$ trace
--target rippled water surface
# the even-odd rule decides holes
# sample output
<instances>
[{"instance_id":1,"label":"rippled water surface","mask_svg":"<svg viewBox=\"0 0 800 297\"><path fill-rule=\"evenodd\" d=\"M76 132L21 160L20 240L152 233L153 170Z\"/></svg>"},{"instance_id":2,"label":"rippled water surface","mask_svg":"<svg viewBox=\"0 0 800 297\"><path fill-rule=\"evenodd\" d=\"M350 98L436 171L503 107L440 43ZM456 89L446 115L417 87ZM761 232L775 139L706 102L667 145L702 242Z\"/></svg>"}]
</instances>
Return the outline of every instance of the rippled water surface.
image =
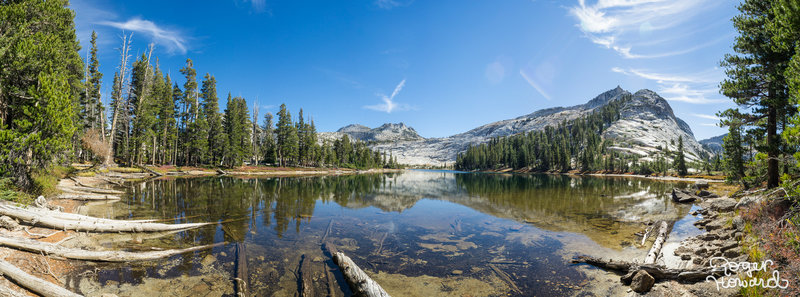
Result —
<instances>
[{"instance_id":1,"label":"rippled water surface","mask_svg":"<svg viewBox=\"0 0 800 297\"><path fill-rule=\"evenodd\" d=\"M348 255L391 294L397 296L560 296L584 294L599 281L587 275L589 268L569 264L569 259L576 254L622 257L642 257L650 246L635 233L644 231L644 222L663 219L675 221L685 217L690 207L673 204L667 195L672 188L683 185L631 178L579 177L556 175L518 175L412 170L399 173L343 176L267 178L212 177L159 179L133 185L121 202L88 204L81 210L91 215L128 219L156 218L171 222L220 222L215 225L185 232L166 234L106 235L79 238L74 244L94 243L109 248L145 250L227 242L214 248L154 262L125 264L98 264L85 267L70 278L67 285L83 293L111 292L124 296L214 296L235 295L234 278L244 279L251 296L296 296L304 278L311 281L315 296L348 296L350 291L322 246L323 238Z\"/></svg>"}]
</instances>

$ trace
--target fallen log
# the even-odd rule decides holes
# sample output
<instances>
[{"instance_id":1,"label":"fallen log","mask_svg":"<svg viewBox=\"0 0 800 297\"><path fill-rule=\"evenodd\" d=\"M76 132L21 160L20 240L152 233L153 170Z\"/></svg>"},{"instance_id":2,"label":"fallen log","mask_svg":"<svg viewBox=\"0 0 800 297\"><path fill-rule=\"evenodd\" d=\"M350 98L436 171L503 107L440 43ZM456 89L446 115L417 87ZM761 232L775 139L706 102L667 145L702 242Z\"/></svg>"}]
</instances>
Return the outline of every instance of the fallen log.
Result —
<instances>
[{"instance_id":1,"label":"fallen log","mask_svg":"<svg viewBox=\"0 0 800 297\"><path fill-rule=\"evenodd\" d=\"M236 260L235 264L236 268L236 273L235 277L236 283L236 296L240 296L244 297L249 296L248 284L249 278L248 279L249 274L247 264L246 247L243 242L237 242L235 250L236 252Z\"/></svg>"},{"instance_id":2,"label":"fallen log","mask_svg":"<svg viewBox=\"0 0 800 297\"><path fill-rule=\"evenodd\" d=\"M501 270L496 266L493 264L489 263L488 266L497 274L500 279L508 285L510 289L518 294L522 294L522 292L513 280L512 280L508 274Z\"/></svg>"},{"instance_id":3,"label":"fallen log","mask_svg":"<svg viewBox=\"0 0 800 297\"><path fill-rule=\"evenodd\" d=\"M0 296L11 297L28 297L28 295L13 290L3 285L0 285Z\"/></svg>"},{"instance_id":4,"label":"fallen log","mask_svg":"<svg viewBox=\"0 0 800 297\"><path fill-rule=\"evenodd\" d=\"M95 221L99 223L113 223L118 222L123 220L119 220L100 218L77 214L51 210L42 208L34 207L28 207L30 208L25 208L25 210L45 216L67 220L84 221ZM124 220L124 222L136 223L145 222L154 222L159 220L153 219L146 219L142 220Z\"/></svg>"},{"instance_id":5,"label":"fallen log","mask_svg":"<svg viewBox=\"0 0 800 297\"><path fill-rule=\"evenodd\" d=\"M63 192L54 198L61 199L84 200L86 201L91 200L119 200L122 198L116 195L103 194L83 193L77 193Z\"/></svg>"},{"instance_id":6,"label":"fallen log","mask_svg":"<svg viewBox=\"0 0 800 297\"><path fill-rule=\"evenodd\" d=\"M163 176L163 174L148 168L145 166L138 164L133 165L138 168L142 169L156 176Z\"/></svg>"},{"instance_id":7,"label":"fallen log","mask_svg":"<svg viewBox=\"0 0 800 297\"><path fill-rule=\"evenodd\" d=\"M181 230L190 229L216 223L197 223L175 224L168 224L144 222L132 222L121 220L99 219L97 218L84 220L66 219L55 217L46 216L39 212L8 205L0 206L0 215L6 215L10 217L34 226L40 226L60 230L88 231L95 232L151 232Z\"/></svg>"},{"instance_id":8,"label":"fallen log","mask_svg":"<svg viewBox=\"0 0 800 297\"><path fill-rule=\"evenodd\" d=\"M664 242L665 242L667 235L669 231L668 223L665 221L659 221L661 222L656 226L660 227L656 238L644 261L645 264L651 264L655 263L659 256Z\"/></svg>"},{"instance_id":9,"label":"fallen log","mask_svg":"<svg viewBox=\"0 0 800 297\"><path fill-rule=\"evenodd\" d=\"M584 263L603 269L610 270L622 273L627 273L620 278L624 284L630 284L630 279L635 272L639 270L644 270L657 280L675 280L685 282L694 282L705 281L707 276L712 275L718 276L725 272L720 269L714 269L710 267L706 267L699 269L675 269L667 268L663 266L654 264L643 264L620 261L607 260L585 256L579 256L572 260L573 264Z\"/></svg>"},{"instance_id":10,"label":"fallen log","mask_svg":"<svg viewBox=\"0 0 800 297\"><path fill-rule=\"evenodd\" d=\"M371 297L388 297L390 296L378 283L373 280L362 270L347 256L343 252L338 252L334 245L327 241L324 246L331 254L334 262L339 268L350 288L356 296Z\"/></svg>"},{"instance_id":11,"label":"fallen log","mask_svg":"<svg viewBox=\"0 0 800 297\"><path fill-rule=\"evenodd\" d=\"M125 262L155 260L189 252L212 248L221 245L225 244L225 242L182 249L175 249L159 251L134 252L118 251L91 251L64 247L59 245L23 238L17 238L0 236L0 246L3 246L45 255L68 259L107 262Z\"/></svg>"},{"instance_id":12,"label":"fallen log","mask_svg":"<svg viewBox=\"0 0 800 297\"><path fill-rule=\"evenodd\" d=\"M64 288L44 280L31 275L23 271L6 261L0 259L0 273L21 286L33 292L46 297L80 297L81 295L74 293Z\"/></svg>"},{"instance_id":13,"label":"fallen log","mask_svg":"<svg viewBox=\"0 0 800 297\"><path fill-rule=\"evenodd\" d=\"M314 288L313 283L314 283L311 269L309 261L308 256L304 254L301 257L299 272L300 284L300 297L311 297L315 296Z\"/></svg>"}]
</instances>

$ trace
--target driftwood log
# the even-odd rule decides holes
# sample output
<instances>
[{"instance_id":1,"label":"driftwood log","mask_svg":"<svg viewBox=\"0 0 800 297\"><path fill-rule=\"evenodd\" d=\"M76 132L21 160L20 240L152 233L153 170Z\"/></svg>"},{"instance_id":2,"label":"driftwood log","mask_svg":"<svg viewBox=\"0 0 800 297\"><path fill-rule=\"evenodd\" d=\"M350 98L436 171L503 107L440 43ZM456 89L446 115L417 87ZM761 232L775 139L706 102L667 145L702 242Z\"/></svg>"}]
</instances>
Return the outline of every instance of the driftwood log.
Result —
<instances>
[{"instance_id":1,"label":"driftwood log","mask_svg":"<svg viewBox=\"0 0 800 297\"><path fill-rule=\"evenodd\" d=\"M654 278L658 280L676 280L684 282L690 282L705 281L707 276L712 275L718 275L724 272L710 267L706 267L699 269L671 269L655 264L643 264L621 261L605 260L597 258L585 256L579 256L572 260L572 263L583 263L592 265L604 269L628 274L622 276L623 283L630 284L630 279L627 277L632 277L632 272L640 270L644 270Z\"/></svg>"},{"instance_id":2,"label":"driftwood log","mask_svg":"<svg viewBox=\"0 0 800 297\"><path fill-rule=\"evenodd\" d=\"M87 219L67 219L56 217L52 217L45 215L39 210L31 210L9 205L4 205L0 207L0 215L5 215L31 225L35 226L39 226L61 230L89 231L94 232L150 232L183 230L195 228L215 223L197 223L175 224L168 224L144 222L134 222L119 220L102 219L87 217Z\"/></svg>"},{"instance_id":3,"label":"driftwood log","mask_svg":"<svg viewBox=\"0 0 800 297\"><path fill-rule=\"evenodd\" d=\"M25 288L42 296L49 297L80 297L81 295L74 293L64 288L44 280L31 275L23 271L11 264L3 260L0 260L0 273Z\"/></svg>"},{"instance_id":4,"label":"driftwood log","mask_svg":"<svg viewBox=\"0 0 800 297\"><path fill-rule=\"evenodd\" d=\"M163 174L148 168L145 166L139 164L135 164L134 166L141 169L146 171L156 176L163 176Z\"/></svg>"},{"instance_id":5,"label":"driftwood log","mask_svg":"<svg viewBox=\"0 0 800 297\"><path fill-rule=\"evenodd\" d=\"M378 283L373 280L362 270L347 256L343 253L338 251L332 243L326 242L324 246L332 256L334 263L339 267L343 274L346 281L353 292L355 296L372 297L388 297L390 296Z\"/></svg>"},{"instance_id":6,"label":"driftwood log","mask_svg":"<svg viewBox=\"0 0 800 297\"><path fill-rule=\"evenodd\" d=\"M303 254L301 257L299 272L300 284L300 297L311 297L315 296L313 273L311 269L311 265L310 260L307 255Z\"/></svg>"},{"instance_id":7,"label":"driftwood log","mask_svg":"<svg viewBox=\"0 0 800 297\"><path fill-rule=\"evenodd\" d=\"M236 295L238 296L245 297L249 296L248 283L249 279L248 277L249 275L247 263L247 256L246 247L245 243L241 242L237 242L235 247L236 255L236 273L235 277L236 285Z\"/></svg>"},{"instance_id":8,"label":"driftwood log","mask_svg":"<svg viewBox=\"0 0 800 297\"><path fill-rule=\"evenodd\" d=\"M131 252L123 251L93 251L78 249L64 247L56 244L44 242L23 238L17 238L4 236L0 236L0 245L11 248L68 259L109 262L126 262L155 260L189 252L212 248L221 245L225 244L225 242L182 249L174 249L158 251Z\"/></svg>"},{"instance_id":9,"label":"driftwood log","mask_svg":"<svg viewBox=\"0 0 800 297\"><path fill-rule=\"evenodd\" d=\"M668 223L665 221L661 221L657 225L659 229L657 236L654 242L645 259L644 264L652 264L656 262L660 254L660 252L666 239L667 235L669 231Z\"/></svg>"}]
</instances>

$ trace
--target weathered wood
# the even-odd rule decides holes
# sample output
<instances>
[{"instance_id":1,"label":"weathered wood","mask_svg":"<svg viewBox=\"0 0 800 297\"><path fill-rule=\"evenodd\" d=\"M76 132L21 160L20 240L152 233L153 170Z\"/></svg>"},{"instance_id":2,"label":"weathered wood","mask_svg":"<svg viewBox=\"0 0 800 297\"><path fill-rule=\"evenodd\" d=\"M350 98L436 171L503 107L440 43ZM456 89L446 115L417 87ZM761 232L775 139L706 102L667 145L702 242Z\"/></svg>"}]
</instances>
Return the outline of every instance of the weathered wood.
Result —
<instances>
[{"instance_id":1,"label":"weathered wood","mask_svg":"<svg viewBox=\"0 0 800 297\"><path fill-rule=\"evenodd\" d=\"M132 223L143 222L153 222L158 221L154 219L134 220L118 220L101 218L83 215L72 213L57 211L42 208L34 207L27 207L29 208L24 208L24 210L44 216L66 220L82 221L102 223L115 223L121 221Z\"/></svg>"},{"instance_id":2,"label":"weathered wood","mask_svg":"<svg viewBox=\"0 0 800 297\"><path fill-rule=\"evenodd\" d=\"M142 169L156 176L162 176L164 175L156 171L150 169L145 166L138 164L134 164L135 167Z\"/></svg>"},{"instance_id":3,"label":"weathered wood","mask_svg":"<svg viewBox=\"0 0 800 297\"><path fill-rule=\"evenodd\" d=\"M9 297L28 297L28 295L13 290L5 286L0 284L0 296Z\"/></svg>"},{"instance_id":4,"label":"weathered wood","mask_svg":"<svg viewBox=\"0 0 800 297\"><path fill-rule=\"evenodd\" d=\"M249 279L248 277L249 275L247 263L247 256L246 247L243 242L237 242L235 250L236 255L236 273L235 277L236 283L236 288L235 286L237 296L249 296L248 283Z\"/></svg>"},{"instance_id":5,"label":"weathered wood","mask_svg":"<svg viewBox=\"0 0 800 297\"><path fill-rule=\"evenodd\" d=\"M522 294L522 292L516 284L510 277L508 274L501 270L496 266L493 264L489 263L488 266L497 274L499 278L509 286L509 288L518 294Z\"/></svg>"},{"instance_id":6,"label":"weathered wood","mask_svg":"<svg viewBox=\"0 0 800 297\"><path fill-rule=\"evenodd\" d=\"M323 246L332 256L334 263L338 266L350 288L356 296L371 297L386 297L390 296L378 283L373 280L348 257L343 253L338 251L332 243L328 241Z\"/></svg>"},{"instance_id":7,"label":"weathered wood","mask_svg":"<svg viewBox=\"0 0 800 297\"><path fill-rule=\"evenodd\" d=\"M67 191L55 196L55 198L60 199L84 200L86 201L91 200L119 200L122 198L116 195L103 194L83 193L71 193Z\"/></svg>"},{"instance_id":8,"label":"weathered wood","mask_svg":"<svg viewBox=\"0 0 800 297\"><path fill-rule=\"evenodd\" d=\"M661 222L657 225L659 228L658 234L655 240L644 261L645 264L651 264L655 263L659 256L660 252L668 234L669 230L669 224L665 221L659 221Z\"/></svg>"},{"instance_id":9,"label":"weathered wood","mask_svg":"<svg viewBox=\"0 0 800 297\"><path fill-rule=\"evenodd\" d=\"M58 217L53 217L41 214L43 210L31 210L9 205L0 206L0 215L5 215L34 226L41 226L61 230L69 230L99 232L151 232L181 230L190 229L216 223L197 223L175 224L166 224L158 223L103 219L87 217L89 219L65 219Z\"/></svg>"},{"instance_id":10,"label":"weathered wood","mask_svg":"<svg viewBox=\"0 0 800 297\"><path fill-rule=\"evenodd\" d=\"M321 243L325 243L327 237L330 233L332 228L333 222L334 221L332 217L331 220L330 220L327 228L326 231L322 237L320 241Z\"/></svg>"},{"instance_id":11,"label":"weathered wood","mask_svg":"<svg viewBox=\"0 0 800 297\"><path fill-rule=\"evenodd\" d=\"M311 297L315 296L313 277L308 257L307 255L303 254L301 257L299 272L300 284L300 297Z\"/></svg>"},{"instance_id":12,"label":"weathered wood","mask_svg":"<svg viewBox=\"0 0 800 297\"><path fill-rule=\"evenodd\" d=\"M21 250L68 259L109 262L120 262L143 261L159 259L189 252L212 248L226 243L225 242L182 249L175 249L159 251L134 252L118 251L92 251L62 247L60 245L23 238L17 238L4 236L0 236L0 246L4 246Z\"/></svg>"},{"instance_id":13,"label":"weathered wood","mask_svg":"<svg viewBox=\"0 0 800 297\"><path fill-rule=\"evenodd\" d=\"M700 269L671 269L660 265L652 264L641 264L621 261L605 260L597 258L585 256L579 256L572 260L572 263L583 263L592 265L603 269L626 273L622 278L623 283L629 284L632 277L635 272L641 269L647 272L657 280L676 280L686 282L692 282L705 281L706 277L710 275L718 275L724 271L709 267L705 267Z\"/></svg>"},{"instance_id":14,"label":"weathered wood","mask_svg":"<svg viewBox=\"0 0 800 297\"><path fill-rule=\"evenodd\" d=\"M6 261L0 259L0 273L13 281L23 287L42 296L49 297L80 297L81 295L74 293L62 287L44 280L31 275L23 271Z\"/></svg>"}]
</instances>

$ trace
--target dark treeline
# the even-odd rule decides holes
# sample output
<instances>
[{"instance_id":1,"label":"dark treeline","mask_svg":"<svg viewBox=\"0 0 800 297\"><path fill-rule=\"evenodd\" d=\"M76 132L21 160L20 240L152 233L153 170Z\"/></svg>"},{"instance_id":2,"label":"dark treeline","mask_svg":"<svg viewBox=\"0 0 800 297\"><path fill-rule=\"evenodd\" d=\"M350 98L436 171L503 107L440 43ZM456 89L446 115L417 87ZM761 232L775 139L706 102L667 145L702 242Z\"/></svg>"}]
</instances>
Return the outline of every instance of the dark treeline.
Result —
<instances>
[{"instance_id":1,"label":"dark treeline","mask_svg":"<svg viewBox=\"0 0 800 297\"><path fill-rule=\"evenodd\" d=\"M396 163L390 156L369 150L365 145L344 140L318 145L314 120L303 116L302 109L294 122L287 107L282 105L274 125L272 115L268 113L261 120L257 107L249 111L246 99L228 94L225 110L221 112L215 77L206 73L200 80L191 59L187 59L179 77L172 77L162 70L152 44L141 56L131 58L131 36L123 36L118 71L111 77L99 72L97 34L93 32L86 62L78 54L80 48L74 27L74 12L68 8L68 1L19 0L15 1L0 1L0 177L13 177L18 187L29 188L35 171L45 170L53 165L76 160L101 162L107 165L118 162L130 165L149 164L222 166L232 167L244 164L275 164L283 166L343 166L360 168L395 167ZM111 79L112 89L109 106L103 106L100 89Z\"/></svg>"},{"instance_id":2,"label":"dark treeline","mask_svg":"<svg viewBox=\"0 0 800 297\"><path fill-rule=\"evenodd\" d=\"M639 160L637 156L620 153L608 147L614 145L612 141L601 137L603 131L620 118L621 107L631 99L629 95L620 99L615 100L584 117L561 123L557 126L548 126L541 130L492 139L487 143L470 147L457 157L455 168L459 170L495 170L508 168L542 172L551 171L563 172L575 169L583 171L633 172L645 174L656 172L663 172L672 167L662 155L651 162ZM678 143L679 149L670 159L683 164L683 172L685 172L685 163L682 153L682 139Z\"/></svg>"}]
</instances>

